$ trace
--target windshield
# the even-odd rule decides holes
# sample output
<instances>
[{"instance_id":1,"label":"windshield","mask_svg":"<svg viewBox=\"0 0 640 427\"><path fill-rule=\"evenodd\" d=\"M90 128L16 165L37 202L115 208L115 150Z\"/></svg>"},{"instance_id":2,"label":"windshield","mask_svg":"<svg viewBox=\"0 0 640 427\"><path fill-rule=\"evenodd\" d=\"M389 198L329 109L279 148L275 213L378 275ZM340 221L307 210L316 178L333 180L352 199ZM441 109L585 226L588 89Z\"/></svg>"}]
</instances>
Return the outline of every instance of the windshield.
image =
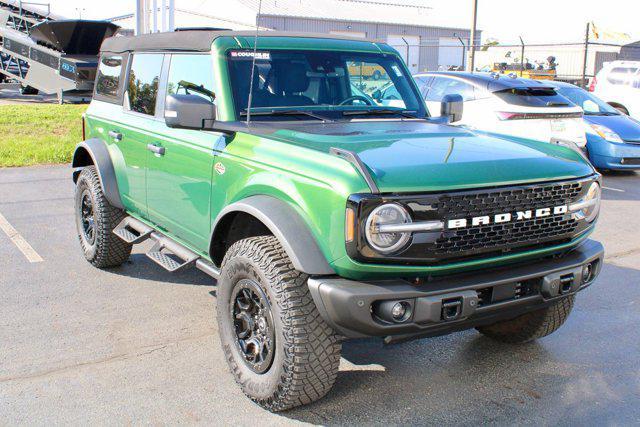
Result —
<instances>
[{"instance_id":1,"label":"windshield","mask_svg":"<svg viewBox=\"0 0 640 427\"><path fill-rule=\"evenodd\" d=\"M559 93L583 109L585 115L619 115L620 113L613 107L583 89L575 87L563 87L558 89Z\"/></svg>"},{"instance_id":2,"label":"windshield","mask_svg":"<svg viewBox=\"0 0 640 427\"><path fill-rule=\"evenodd\" d=\"M410 77L398 58L392 55L350 52L283 50L257 51L255 66L252 71L253 50L234 50L227 53L235 108L238 116L246 116L252 73L253 77L253 87L251 115L257 120L280 119L289 119L298 112L308 120L310 113L332 119L351 118L361 112L363 116L396 114L402 117L425 117L427 113Z\"/></svg>"},{"instance_id":3,"label":"windshield","mask_svg":"<svg viewBox=\"0 0 640 427\"><path fill-rule=\"evenodd\" d=\"M494 92L495 95L507 103L512 105L532 107L565 107L570 106L570 102L565 98L557 93L554 88L530 88L525 87L521 88L512 88Z\"/></svg>"}]
</instances>

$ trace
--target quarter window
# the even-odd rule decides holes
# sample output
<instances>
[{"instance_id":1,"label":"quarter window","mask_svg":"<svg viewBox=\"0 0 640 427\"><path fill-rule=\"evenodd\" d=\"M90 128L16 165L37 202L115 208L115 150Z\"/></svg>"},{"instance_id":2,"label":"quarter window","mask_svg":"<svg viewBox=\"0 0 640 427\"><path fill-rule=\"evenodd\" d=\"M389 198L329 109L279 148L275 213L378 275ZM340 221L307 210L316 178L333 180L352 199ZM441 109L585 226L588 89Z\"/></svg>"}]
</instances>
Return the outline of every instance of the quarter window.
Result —
<instances>
[{"instance_id":1,"label":"quarter window","mask_svg":"<svg viewBox=\"0 0 640 427\"><path fill-rule=\"evenodd\" d=\"M119 55L105 55L101 58L96 79L96 94L111 98L117 98L123 62L123 57Z\"/></svg>"},{"instance_id":2,"label":"quarter window","mask_svg":"<svg viewBox=\"0 0 640 427\"><path fill-rule=\"evenodd\" d=\"M150 115L154 115L158 89L159 77L162 67L163 55L159 54L136 54L133 57L128 83L128 97L130 110L140 113Z\"/></svg>"},{"instance_id":3,"label":"quarter window","mask_svg":"<svg viewBox=\"0 0 640 427\"><path fill-rule=\"evenodd\" d=\"M212 60L209 55L183 54L172 54L167 87L167 94L189 94L196 95L213 102L215 98L213 90L213 79Z\"/></svg>"}]
</instances>

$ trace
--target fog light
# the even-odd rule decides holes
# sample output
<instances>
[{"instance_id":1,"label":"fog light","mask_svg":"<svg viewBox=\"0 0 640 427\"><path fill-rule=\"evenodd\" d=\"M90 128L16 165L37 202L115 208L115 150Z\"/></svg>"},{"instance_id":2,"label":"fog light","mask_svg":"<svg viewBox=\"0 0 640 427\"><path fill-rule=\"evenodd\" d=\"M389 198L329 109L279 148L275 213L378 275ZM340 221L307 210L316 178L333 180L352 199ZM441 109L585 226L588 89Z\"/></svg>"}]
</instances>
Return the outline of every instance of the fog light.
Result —
<instances>
[{"instance_id":1,"label":"fog light","mask_svg":"<svg viewBox=\"0 0 640 427\"><path fill-rule=\"evenodd\" d=\"M384 321L391 323L402 323L406 322L411 318L413 309L413 300L392 300L390 301L382 301L374 303L372 307L372 311L375 316Z\"/></svg>"},{"instance_id":2,"label":"fog light","mask_svg":"<svg viewBox=\"0 0 640 427\"><path fill-rule=\"evenodd\" d=\"M588 282L592 279L593 273L593 265L592 263L588 263L583 266L582 271L582 282L583 284Z\"/></svg>"},{"instance_id":3,"label":"fog light","mask_svg":"<svg viewBox=\"0 0 640 427\"><path fill-rule=\"evenodd\" d=\"M406 316L410 308L408 303L404 302L397 302L392 308L391 312L392 316L395 321L402 321Z\"/></svg>"}]
</instances>

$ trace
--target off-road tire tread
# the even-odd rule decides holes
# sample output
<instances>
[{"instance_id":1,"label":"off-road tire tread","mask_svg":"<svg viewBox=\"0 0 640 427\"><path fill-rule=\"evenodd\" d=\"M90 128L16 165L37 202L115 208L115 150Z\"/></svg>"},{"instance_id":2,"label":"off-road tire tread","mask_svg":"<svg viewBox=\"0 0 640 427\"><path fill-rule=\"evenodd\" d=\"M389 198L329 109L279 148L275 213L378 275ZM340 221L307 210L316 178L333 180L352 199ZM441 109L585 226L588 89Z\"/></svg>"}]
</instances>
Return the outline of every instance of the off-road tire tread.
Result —
<instances>
[{"instance_id":1,"label":"off-road tire tread","mask_svg":"<svg viewBox=\"0 0 640 427\"><path fill-rule=\"evenodd\" d=\"M132 249L132 245L125 242L113 233L114 228L127 216L124 211L111 205L104 195L100 181L95 166L84 167L78 178L78 189L81 182L86 181L94 199L94 206L93 207L97 226L96 235L96 250L92 257L87 256L89 252L85 242L80 235L81 231L78 229L78 235L82 248L84 254L88 261L97 268L107 268L119 266L125 262L129 257Z\"/></svg>"},{"instance_id":2,"label":"off-road tire tread","mask_svg":"<svg viewBox=\"0 0 640 427\"><path fill-rule=\"evenodd\" d=\"M492 325L477 327L476 329L484 335L501 342L517 344L529 342L549 335L554 332L562 326L571 312L575 301L575 295L564 298L554 303L548 307L525 314L510 320L498 322Z\"/></svg>"},{"instance_id":3,"label":"off-road tire tread","mask_svg":"<svg viewBox=\"0 0 640 427\"><path fill-rule=\"evenodd\" d=\"M281 411L313 402L323 397L332 387L336 379L340 360L341 344L335 332L325 323L315 305L307 285L308 275L295 270L287 255L275 236L259 236L241 240L232 245L224 257L222 269L227 261L239 256L253 259L269 280L269 285L276 296L276 303L280 307L284 338L284 368L276 390L268 399L256 399L246 389L240 372L236 366L228 345L223 345L224 352L237 382L248 397L261 406L271 411Z\"/></svg>"}]
</instances>

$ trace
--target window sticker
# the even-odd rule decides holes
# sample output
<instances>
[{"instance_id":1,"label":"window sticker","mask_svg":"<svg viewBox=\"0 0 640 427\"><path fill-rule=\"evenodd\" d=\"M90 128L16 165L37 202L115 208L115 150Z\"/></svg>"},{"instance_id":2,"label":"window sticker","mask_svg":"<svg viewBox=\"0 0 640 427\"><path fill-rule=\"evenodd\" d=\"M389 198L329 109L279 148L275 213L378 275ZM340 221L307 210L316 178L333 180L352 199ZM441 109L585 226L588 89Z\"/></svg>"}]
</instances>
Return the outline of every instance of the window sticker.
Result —
<instances>
[{"instance_id":1,"label":"window sticker","mask_svg":"<svg viewBox=\"0 0 640 427\"><path fill-rule=\"evenodd\" d=\"M253 52L255 51L239 50L234 50L230 52L231 58L252 60L255 54L255 60L271 60L270 52L266 51L259 51Z\"/></svg>"},{"instance_id":2,"label":"window sticker","mask_svg":"<svg viewBox=\"0 0 640 427\"><path fill-rule=\"evenodd\" d=\"M395 72L396 76L401 77L402 77L402 73L398 66L396 65L392 65L391 67L394 72Z\"/></svg>"}]
</instances>

